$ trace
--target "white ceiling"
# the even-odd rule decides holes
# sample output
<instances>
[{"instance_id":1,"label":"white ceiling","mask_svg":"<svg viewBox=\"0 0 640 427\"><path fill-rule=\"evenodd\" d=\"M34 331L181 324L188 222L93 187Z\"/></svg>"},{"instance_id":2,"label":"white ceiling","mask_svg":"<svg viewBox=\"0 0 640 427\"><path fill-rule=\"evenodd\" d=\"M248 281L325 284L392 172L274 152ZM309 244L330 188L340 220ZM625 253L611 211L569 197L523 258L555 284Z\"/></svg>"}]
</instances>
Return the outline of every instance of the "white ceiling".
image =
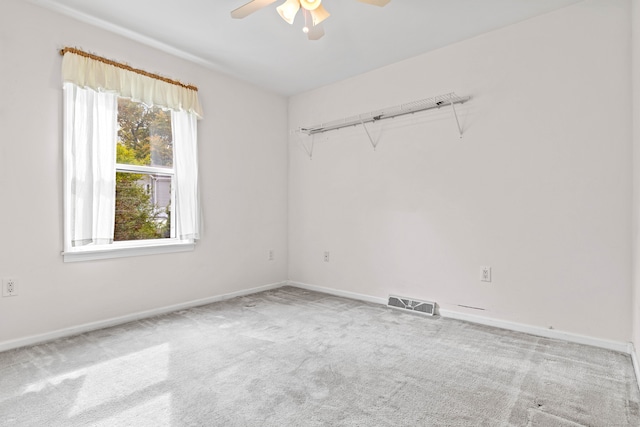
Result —
<instances>
[{"instance_id":1,"label":"white ceiling","mask_svg":"<svg viewBox=\"0 0 640 427\"><path fill-rule=\"evenodd\" d=\"M249 0L30 0L35 3L154 46L283 95L291 95L312 89L429 51L575 3L581 0L393 0L383 8L369 5L353 0L324 0L323 5L333 15L323 23L326 35L318 41L309 41L301 31L303 24L299 15L292 27L284 22L275 10L279 1L241 20L232 19L229 13ZM91 46L78 46L87 49Z\"/></svg>"}]
</instances>

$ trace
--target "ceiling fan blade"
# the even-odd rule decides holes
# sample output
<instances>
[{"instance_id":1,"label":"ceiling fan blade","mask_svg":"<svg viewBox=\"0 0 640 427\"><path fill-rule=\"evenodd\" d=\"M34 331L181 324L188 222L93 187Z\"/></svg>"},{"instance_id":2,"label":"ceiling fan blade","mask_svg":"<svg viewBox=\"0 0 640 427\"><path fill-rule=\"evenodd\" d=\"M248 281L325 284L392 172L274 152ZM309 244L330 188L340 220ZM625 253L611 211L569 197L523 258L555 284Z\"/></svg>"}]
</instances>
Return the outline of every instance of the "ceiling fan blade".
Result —
<instances>
[{"instance_id":1,"label":"ceiling fan blade","mask_svg":"<svg viewBox=\"0 0 640 427\"><path fill-rule=\"evenodd\" d=\"M313 25L316 26L330 16L330 13L320 4L316 9L309 11L312 18Z\"/></svg>"},{"instance_id":2,"label":"ceiling fan blade","mask_svg":"<svg viewBox=\"0 0 640 427\"><path fill-rule=\"evenodd\" d=\"M357 0L360 1L360 2L368 4L382 7L389 3L391 1L389 0Z\"/></svg>"},{"instance_id":3,"label":"ceiling fan blade","mask_svg":"<svg viewBox=\"0 0 640 427\"><path fill-rule=\"evenodd\" d=\"M252 0L244 5L239 7L231 12L231 17L237 19L241 19L262 8L273 3L278 0Z\"/></svg>"},{"instance_id":4,"label":"ceiling fan blade","mask_svg":"<svg viewBox=\"0 0 640 427\"><path fill-rule=\"evenodd\" d=\"M324 36L325 34L323 27L321 24L316 25L312 26L307 34L309 40L317 40Z\"/></svg>"}]
</instances>

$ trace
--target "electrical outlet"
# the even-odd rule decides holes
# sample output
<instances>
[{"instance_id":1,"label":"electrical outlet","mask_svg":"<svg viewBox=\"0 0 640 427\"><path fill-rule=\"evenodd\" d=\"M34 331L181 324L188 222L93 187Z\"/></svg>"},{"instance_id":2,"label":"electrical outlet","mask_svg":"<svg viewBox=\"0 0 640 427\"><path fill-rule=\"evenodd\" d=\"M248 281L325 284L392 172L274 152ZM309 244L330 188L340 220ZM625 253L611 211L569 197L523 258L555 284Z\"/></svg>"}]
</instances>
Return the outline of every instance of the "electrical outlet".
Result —
<instances>
[{"instance_id":1,"label":"electrical outlet","mask_svg":"<svg viewBox=\"0 0 640 427\"><path fill-rule=\"evenodd\" d=\"M491 267L489 266L483 266L482 265L481 270L480 280L484 282L491 282Z\"/></svg>"},{"instance_id":2,"label":"electrical outlet","mask_svg":"<svg viewBox=\"0 0 640 427\"><path fill-rule=\"evenodd\" d=\"M268 251L268 261L274 261L275 258L275 254L273 249L272 249Z\"/></svg>"},{"instance_id":3,"label":"electrical outlet","mask_svg":"<svg viewBox=\"0 0 640 427\"><path fill-rule=\"evenodd\" d=\"M325 251L324 254L324 262L329 262L330 253L329 251Z\"/></svg>"},{"instance_id":4,"label":"electrical outlet","mask_svg":"<svg viewBox=\"0 0 640 427\"><path fill-rule=\"evenodd\" d=\"M17 296L18 294L18 283L16 278L4 278L2 281L2 296L5 297Z\"/></svg>"}]
</instances>

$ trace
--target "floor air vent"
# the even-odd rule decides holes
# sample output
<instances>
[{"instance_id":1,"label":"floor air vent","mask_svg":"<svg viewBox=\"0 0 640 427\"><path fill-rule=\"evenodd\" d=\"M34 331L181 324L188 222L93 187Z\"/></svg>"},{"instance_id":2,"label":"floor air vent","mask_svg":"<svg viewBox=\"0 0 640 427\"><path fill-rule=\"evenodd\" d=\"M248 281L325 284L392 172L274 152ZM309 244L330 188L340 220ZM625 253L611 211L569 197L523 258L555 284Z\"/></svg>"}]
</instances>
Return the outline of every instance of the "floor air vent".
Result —
<instances>
[{"instance_id":1,"label":"floor air vent","mask_svg":"<svg viewBox=\"0 0 640 427\"><path fill-rule=\"evenodd\" d=\"M390 307L414 311L419 313L433 316L435 313L435 304L436 303L410 299L396 296L389 296L388 305Z\"/></svg>"}]
</instances>

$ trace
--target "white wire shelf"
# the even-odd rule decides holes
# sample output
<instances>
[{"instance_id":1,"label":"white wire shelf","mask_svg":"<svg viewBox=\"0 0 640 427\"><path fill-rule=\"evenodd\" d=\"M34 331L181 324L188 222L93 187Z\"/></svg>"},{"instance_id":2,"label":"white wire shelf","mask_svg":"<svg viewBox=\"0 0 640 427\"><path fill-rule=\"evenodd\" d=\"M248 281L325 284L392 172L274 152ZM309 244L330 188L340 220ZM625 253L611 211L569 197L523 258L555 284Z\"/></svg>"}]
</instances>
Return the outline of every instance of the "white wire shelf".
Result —
<instances>
[{"instance_id":1,"label":"white wire shelf","mask_svg":"<svg viewBox=\"0 0 640 427\"><path fill-rule=\"evenodd\" d=\"M453 107L455 116L455 104L461 104L469 100L470 96L461 97L453 93L449 93L429 98L415 101L362 114L328 122L308 127L301 127L297 131L310 136L316 134L322 133L347 127L361 125L377 121L439 108L449 106ZM458 123L460 134L462 133Z\"/></svg>"}]
</instances>

